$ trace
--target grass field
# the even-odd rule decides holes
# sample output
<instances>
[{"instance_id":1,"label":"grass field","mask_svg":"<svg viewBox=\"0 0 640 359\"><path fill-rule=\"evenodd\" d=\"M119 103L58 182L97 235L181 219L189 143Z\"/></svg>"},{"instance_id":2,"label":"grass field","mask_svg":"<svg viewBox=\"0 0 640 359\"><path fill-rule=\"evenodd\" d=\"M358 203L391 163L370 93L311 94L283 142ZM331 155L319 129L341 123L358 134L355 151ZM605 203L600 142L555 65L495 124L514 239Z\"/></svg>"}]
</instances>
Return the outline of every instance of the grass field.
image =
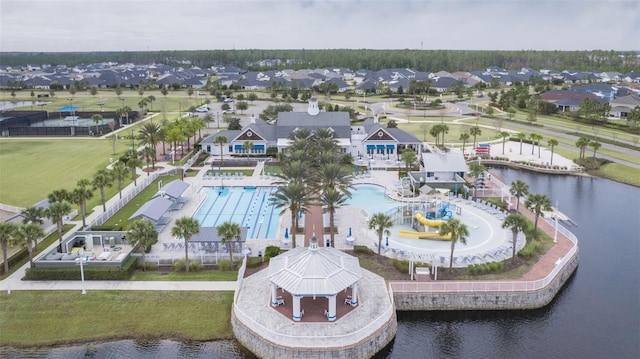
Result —
<instances>
[{"instance_id":1,"label":"grass field","mask_svg":"<svg viewBox=\"0 0 640 359\"><path fill-rule=\"evenodd\" d=\"M168 338L198 340L228 339L232 337L230 318L233 292L185 292L163 291L91 291L82 296L78 291L13 291L10 295L0 294L0 346L42 346L123 338L131 339L142 338Z\"/></svg>"},{"instance_id":2,"label":"grass field","mask_svg":"<svg viewBox=\"0 0 640 359\"><path fill-rule=\"evenodd\" d=\"M73 190L80 179L86 178L90 179L96 171L107 166L110 158L116 158L128 148L129 141L123 140L116 141L116 151L117 155L113 155L112 142L108 140L92 139L26 139L0 139L0 203L23 207L28 207L45 198L52 190L61 189Z\"/></svg>"}]
</instances>

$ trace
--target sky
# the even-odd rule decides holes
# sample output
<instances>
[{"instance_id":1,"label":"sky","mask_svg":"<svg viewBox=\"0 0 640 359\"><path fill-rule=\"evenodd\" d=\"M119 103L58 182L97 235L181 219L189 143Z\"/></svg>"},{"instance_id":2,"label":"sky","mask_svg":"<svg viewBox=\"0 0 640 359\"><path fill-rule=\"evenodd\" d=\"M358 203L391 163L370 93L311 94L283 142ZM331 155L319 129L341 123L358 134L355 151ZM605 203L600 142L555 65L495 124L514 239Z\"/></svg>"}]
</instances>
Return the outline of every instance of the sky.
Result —
<instances>
[{"instance_id":1,"label":"sky","mask_svg":"<svg viewBox=\"0 0 640 359\"><path fill-rule=\"evenodd\" d=\"M0 0L0 51L58 52L83 51L211 50L220 49L368 49L483 50L640 50L640 0L260 0Z\"/></svg>"}]
</instances>

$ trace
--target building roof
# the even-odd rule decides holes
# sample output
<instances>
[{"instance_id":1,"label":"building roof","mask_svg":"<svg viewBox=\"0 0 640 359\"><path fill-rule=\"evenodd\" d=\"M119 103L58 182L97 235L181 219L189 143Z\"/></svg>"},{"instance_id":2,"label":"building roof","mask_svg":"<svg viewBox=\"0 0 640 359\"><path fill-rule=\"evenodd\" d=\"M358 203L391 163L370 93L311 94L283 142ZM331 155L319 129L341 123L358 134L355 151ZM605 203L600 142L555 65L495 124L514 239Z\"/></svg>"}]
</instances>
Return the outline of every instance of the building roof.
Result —
<instances>
[{"instance_id":1,"label":"building roof","mask_svg":"<svg viewBox=\"0 0 640 359\"><path fill-rule=\"evenodd\" d=\"M427 172L467 172L468 168L464 158L461 152L450 152L446 153L422 153L425 170Z\"/></svg>"},{"instance_id":2,"label":"building roof","mask_svg":"<svg viewBox=\"0 0 640 359\"><path fill-rule=\"evenodd\" d=\"M358 259L332 247L322 247L315 249L303 247L298 247L287 252L271 258L267 276L270 281L290 293L295 295L312 296L333 295L355 283L362 278L362 273Z\"/></svg>"},{"instance_id":3,"label":"building roof","mask_svg":"<svg viewBox=\"0 0 640 359\"><path fill-rule=\"evenodd\" d=\"M130 220L141 217L157 222L162 216L173 204L171 200L161 197L156 197L147 202L134 213L129 219Z\"/></svg>"},{"instance_id":4,"label":"building roof","mask_svg":"<svg viewBox=\"0 0 640 359\"><path fill-rule=\"evenodd\" d=\"M177 179L162 187L153 197L154 198L160 196L165 195L169 197L174 200L179 199L182 194L190 185L185 182Z\"/></svg>"},{"instance_id":5,"label":"building roof","mask_svg":"<svg viewBox=\"0 0 640 359\"><path fill-rule=\"evenodd\" d=\"M282 112L278 114L277 127L277 138L286 138L297 128L305 128L312 132L320 128L332 128L334 131L334 138L351 138L349 112L321 112L316 115L310 115L306 112Z\"/></svg>"}]
</instances>

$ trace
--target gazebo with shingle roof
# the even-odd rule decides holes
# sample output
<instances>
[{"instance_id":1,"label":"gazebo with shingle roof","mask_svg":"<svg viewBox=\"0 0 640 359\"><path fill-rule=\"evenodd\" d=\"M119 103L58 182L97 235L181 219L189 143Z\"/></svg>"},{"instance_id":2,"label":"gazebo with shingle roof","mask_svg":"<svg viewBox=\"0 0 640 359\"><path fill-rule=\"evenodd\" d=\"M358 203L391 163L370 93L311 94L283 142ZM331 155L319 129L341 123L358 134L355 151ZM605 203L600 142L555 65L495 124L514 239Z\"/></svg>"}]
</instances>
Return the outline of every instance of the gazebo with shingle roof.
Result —
<instances>
[{"instance_id":1,"label":"gazebo with shingle roof","mask_svg":"<svg viewBox=\"0 0 640 359\"><path fill-rule=\"evenodd\" d=\"M292 295L293 307L293 320L300 321L302 314L300 303L302 297L324 297L328 299L328 307L326 311L327 319L331 321L336 320L336 297L339 292L351 287L351 306L357 305L357 283L362 277L362 273L358 259L332 247L318 247L317 238L313 236L309 247L299 247L272 258L269 265L267 278L271 281L271 303L273 307L278 306L277 288L281 288Z\"/></svg>"}]
</instances>

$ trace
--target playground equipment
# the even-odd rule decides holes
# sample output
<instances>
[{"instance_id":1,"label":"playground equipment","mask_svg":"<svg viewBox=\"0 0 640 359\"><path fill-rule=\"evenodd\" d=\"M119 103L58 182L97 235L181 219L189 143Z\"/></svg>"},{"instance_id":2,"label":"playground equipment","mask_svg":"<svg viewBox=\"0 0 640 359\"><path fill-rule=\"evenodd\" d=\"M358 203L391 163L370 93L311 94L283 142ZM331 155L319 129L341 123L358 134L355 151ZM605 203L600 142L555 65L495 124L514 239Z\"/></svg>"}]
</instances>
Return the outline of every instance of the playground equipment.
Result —
<instances>
[{"instance_id":1,"label":"playground equipment","mask_svg":"<svg viewBox=\"0 0 640 359\"><path fill-rule=\"evenodd\" d=\"M401 230L399 232L399 236L403 237L407 237L421 239L426 239L447 240L451 240L451 236L450 234L443 236L442 236L437 232L417 232Z\"/></svg>"},{"instance_id":2,"label":"playground equipment","mask_svg":"<svg viewBox=\"0 0 640 359\"><path fill-rule=\"evenodd\" d=\"M420 223L426 226L431 227L439 227L447 221L451 219L453 215L448 205L444 205L439 211L442 216L437 219L432 219L425 217L421 211L415 211L415 219ZM407 237L421 239L449 240L451 239L451 234L443 236L436 232L417 232L402 230L400 230L398 234L403 237Z\"/></svg>"}]
</instances>

